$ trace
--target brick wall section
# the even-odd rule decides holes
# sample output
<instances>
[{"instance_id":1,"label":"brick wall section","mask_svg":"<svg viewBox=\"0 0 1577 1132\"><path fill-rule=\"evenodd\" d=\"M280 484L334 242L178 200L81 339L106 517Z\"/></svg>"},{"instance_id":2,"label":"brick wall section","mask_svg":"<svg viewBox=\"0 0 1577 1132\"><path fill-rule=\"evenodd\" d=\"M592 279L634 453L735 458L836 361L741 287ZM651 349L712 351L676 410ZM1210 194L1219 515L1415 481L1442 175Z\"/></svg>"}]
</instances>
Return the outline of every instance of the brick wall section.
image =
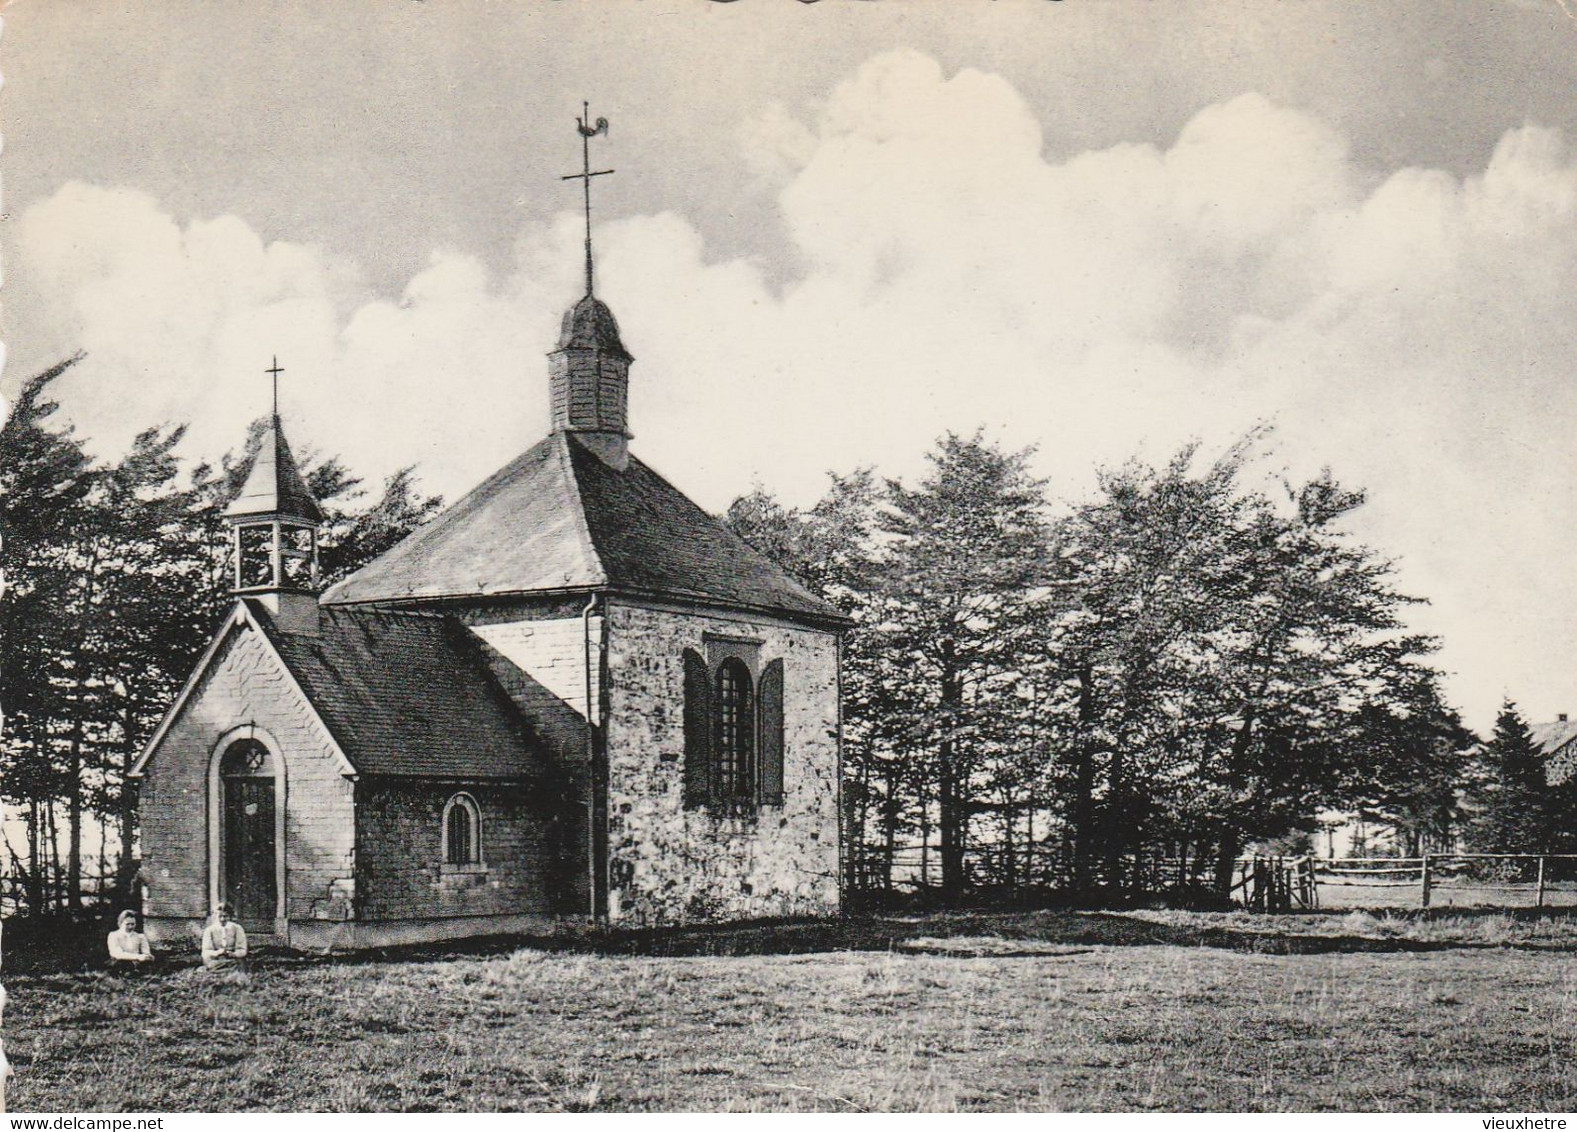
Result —
<instances>
[{"instance_id":1,"label":"brick wall section","mask_svg":"<svg viewBox=\"0 0 1577 1132\"><path fill-rule=\"evenodd\" d=\"M828 913L838 907L837 728L837 642L833 634L768 620L649 609L609 602L607 740L609 767L610 871L622 922L657 923ZM781 657L785 666L785 801L783 807L765 807L753 818L724 817L682 807L683 727L683 650L688 647L706 655L704 633L759 639L762 665Z\"/></svg>"},{"instance_id":2,"label":"brick wall section","mask_svg":"<svg viewBox=\"0 0 1577 1132\"><path fill-rule=\"evenodd\" d=\"M558 696L584 720L586 706L585 676L586 660L582 637L583 626L580 616L502 621L470 621L470 628L493 648ZM601 638L601 617L592 616L587 636L592 642L592 709L595 723L599 700L596 644Z\"/></svg>"},{"instance_id":3,"label":"brick wall section","mask_svg":"<svg viewBox=\"0 0 1577 1132\"><path fill-rule=\"evenodd\" d=\"M140 795L144 879L148 887L146 911L149 916L199 918L207 915L209 894L208 774L215 743L229 730L250 722L273 739L285 759L287 793L285 809L287 915L293 918L345 918L355 891L353 788L333 750L332 739L302 699L256 628L246 625L231 635L145 768Z\"/></svg>"},{"instance_id":4,"label":"brick wall section","mask_svg":"<svg viewBox=\"0 0 1577 1132\"><path fill-rule=\"evenodd\" d=\"M563 831L553 818L552 800L534 796L531 787L515 785L408 783L393 781L359 783L357 852L359 889L363 894L358 917L364 922L445 917L551 913L568 904L576 878L565 875ZM481 812L483 871L468 871L443 864L441 817L447 800L460 789L473 796Z\"/></svg>"}]
</instances>

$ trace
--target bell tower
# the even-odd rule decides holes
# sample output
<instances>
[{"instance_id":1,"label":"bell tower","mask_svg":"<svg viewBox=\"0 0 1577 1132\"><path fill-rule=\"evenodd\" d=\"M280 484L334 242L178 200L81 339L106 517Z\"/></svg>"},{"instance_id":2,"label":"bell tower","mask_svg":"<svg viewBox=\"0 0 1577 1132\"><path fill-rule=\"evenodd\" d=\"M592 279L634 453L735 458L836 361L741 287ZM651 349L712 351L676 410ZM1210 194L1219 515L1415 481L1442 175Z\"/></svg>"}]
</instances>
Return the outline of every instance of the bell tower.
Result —
<instances>
[{"instance_id":1,"label":"bell tower","mask_svg":"<svg viewBox=\"0 0 1577 1132\"><path fill-rule=\"evenodd\" d=\"M608 306L595 297L591 235L590 179L611 174L614 170L591 171L589 159L589 139L609 132L606 118L591 122L589 110L583 102L583 116L576 121L583 144L583 172L561 178L583 180L585 224L585 295L564 316L558 346L549 356L551 431L574 433L606 463L621 470L628 466L628 431L627 400L629 367L633 359L622 345L616 321Z\"/></svg>"},{"instance_id":2,"label":"bell tower","mask_svg":"<svg viewBox=\"0 0 1577 1132\"><path fill-rule=\"evenodd\" d=\"M225 510L223 517L231 531L232 592L238 597L255 599L273 614L277 626L284 632L315 634L319 627L318 590L318 532L324 516L299 470L284 435L277 409L277 383L275 406L251 470L238 496ZM277 381L277 359L271 372Z\"/></svg>"},{"instance_id":3,"label":"bell tower","mask_svg":"<svg viewBox=\"0 0 1577 1132\"><path fill-rule=\"evenodd\" d=\"M552 432L573 432L608 464L622 470L628 463L627 395L629 366L633 359L622 346L616 321L608 307L589 293L565 314L558 348L549 355L549 366Z\"/></svg>"}]
</instances>

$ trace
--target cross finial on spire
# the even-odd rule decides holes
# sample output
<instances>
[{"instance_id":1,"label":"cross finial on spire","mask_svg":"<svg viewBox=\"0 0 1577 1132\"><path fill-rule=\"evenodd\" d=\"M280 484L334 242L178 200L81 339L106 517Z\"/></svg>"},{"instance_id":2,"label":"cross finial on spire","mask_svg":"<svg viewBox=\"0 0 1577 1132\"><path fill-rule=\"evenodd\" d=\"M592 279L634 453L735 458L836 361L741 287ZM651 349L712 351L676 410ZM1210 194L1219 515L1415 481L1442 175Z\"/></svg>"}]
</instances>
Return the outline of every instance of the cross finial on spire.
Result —
<instances>
[{"instance_id":1,"label":"cross finial on spire","mask_svg":"<svg viewBox=\"0 0 1577 1132\"><path fill-rule=\"evenodd\" d=\"M589 113L589 105L583 101L583 115L577 119L577 127L583 143L583 171L578 174L564 175L561 180L583 179L585 223L585 256L586 292L589 297L593 292L593 265L591 239L590 181L592 177L612 174L615 170L591 171L589 159L589 139L595 136L607 135L609 127L607 118L598 118L593 125Z\"/></svg>"},{"instance_id":2,"label":"cross finial on spire","mask_svg":"<svg viewBox=\"0 0 1577 1132\"><path fill-rule=\"evenodd\" d=\"M264 371L272 376L273 389L272 408L273 417L277 420L278 416L278 375L284 370L277 364L277 354L272 361L272 367Z\"/></svg>"}]
</instances>

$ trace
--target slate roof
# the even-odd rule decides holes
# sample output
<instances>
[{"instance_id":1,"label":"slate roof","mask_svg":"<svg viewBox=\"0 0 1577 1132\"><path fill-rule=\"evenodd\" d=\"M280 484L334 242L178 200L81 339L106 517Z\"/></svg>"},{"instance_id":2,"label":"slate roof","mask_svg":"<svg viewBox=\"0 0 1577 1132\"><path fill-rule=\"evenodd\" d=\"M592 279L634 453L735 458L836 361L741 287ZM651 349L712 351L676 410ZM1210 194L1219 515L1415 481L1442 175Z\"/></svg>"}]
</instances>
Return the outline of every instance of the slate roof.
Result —
<instances>
[{"instance_id":1,"label":"slate roof","mask_svg":"<svg viewBox=\"0 0 1577 1132\"><path fill-rule=\"evenodd\" d=\"M668 597L833 624L845 621L837 609L804 589L775 564L742 541L633 455L622 471L605 463L571 432L553 433L386 553L328 590L321 599L328 605L597 589L657 598Z\"/></svg>"},{"instance_id":2,"label":"slate roof","mask_svg":"<svg viewBox=\"0 0 1577 1132\"><path fill-rule=\"evenodd\" d=\"M265 609L251 601L247 605L358 773L365 775L472 779L533 777L545 771L550 755L574 748L574 736L563 732L568 726L579 732L578 716L551 715L553 695L501 657L484 655L485 644L456 620L432 614L362 608L321 608L318 636L282 632L274 628ZM511 668L512 696L489 666L499 662Z\"/></svg>"},{"instance_id":3,"label":"slate roof","mask_svg":"<svg viewBox=\"0 0 1577 1132\"><path fill-rule=\"evenodd\" d=\"M1577 723L1565 719L1550 722L1530 725L1530 736L1534 745L1542 754L1549 755L1573 740L1577 738Z\"/></svg>"},{"instance_id":4,"label":"slate roof","mask_svg":"<svg viewBox=\"0 0 1577 1132\"><path fill-rule=\"evenodd\" d=\"M251 470L240 492L224 512L226 517L277 515L318 523L323 521L324 516L300 472L286 441L279 419L275 414L263 438Z\"/></svg>"},{"instance_id":5,"label":"slate roof","mask_svg":"<svg viewBox=\"0 0 1577 1132\"><path fill-rule=\"evenodd\" d=\"M616 320L607 305L588 294L566 312L561 323L561 333L557 350L576 348L595 349L614 354L629 362L634 360L623 345Z\"/></svg>"}]
</instances>

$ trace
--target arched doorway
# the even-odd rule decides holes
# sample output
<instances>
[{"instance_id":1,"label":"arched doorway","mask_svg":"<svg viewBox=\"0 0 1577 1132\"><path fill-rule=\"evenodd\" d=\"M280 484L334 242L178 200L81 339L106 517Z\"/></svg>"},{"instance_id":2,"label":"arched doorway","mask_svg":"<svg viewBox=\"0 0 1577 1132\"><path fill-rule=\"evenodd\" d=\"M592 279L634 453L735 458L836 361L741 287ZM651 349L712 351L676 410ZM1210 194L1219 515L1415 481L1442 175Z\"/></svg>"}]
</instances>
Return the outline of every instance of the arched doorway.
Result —
<instances>
[{"instance_id":1,"label":"arched doorway","mask_svg":"<svg viewBox=\"0 0 1577 1132\"><path fill-rule=\"evenodd\" d=\"M271 930L277 909L276 844L276 790L274 761L270 750L256 739L246 738L232 743L224 753L219 767L221 828L221 897L231 903L243 925L251 930Z\"/></svg>"}]
</instances>

